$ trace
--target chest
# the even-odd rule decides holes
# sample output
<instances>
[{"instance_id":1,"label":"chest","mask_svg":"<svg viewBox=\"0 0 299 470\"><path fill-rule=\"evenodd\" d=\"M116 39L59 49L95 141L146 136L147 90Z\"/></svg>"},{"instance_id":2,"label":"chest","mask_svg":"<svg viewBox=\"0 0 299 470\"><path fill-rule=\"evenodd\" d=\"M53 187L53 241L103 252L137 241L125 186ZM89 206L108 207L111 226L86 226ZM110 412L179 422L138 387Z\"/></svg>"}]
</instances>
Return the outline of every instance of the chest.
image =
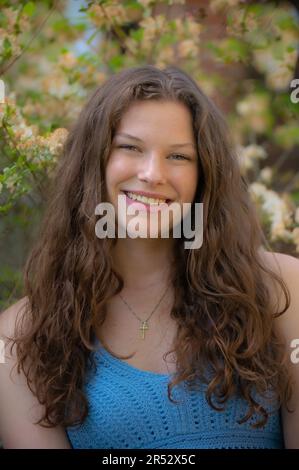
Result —
<instances>
[{"instance_id":1,"label":"chest","mask_svg":"<svg viewBox=\"0 0 299 470\"><path fill-rule=\"evenodd\" d=\"M163 356L172 349L173 342L177 331L177 326L174 320L165 315L150 319L145 323L141 321L132 315L125 313L121 315L114 313L106 317L105 321L98 333L99 338L103 338L106 344L114 353L125 356L136 353L131 357L124 360L129 364L140 369L162 374L176 371L175 356L173 352L166 357Z\"/></svg>"}]
</instances>

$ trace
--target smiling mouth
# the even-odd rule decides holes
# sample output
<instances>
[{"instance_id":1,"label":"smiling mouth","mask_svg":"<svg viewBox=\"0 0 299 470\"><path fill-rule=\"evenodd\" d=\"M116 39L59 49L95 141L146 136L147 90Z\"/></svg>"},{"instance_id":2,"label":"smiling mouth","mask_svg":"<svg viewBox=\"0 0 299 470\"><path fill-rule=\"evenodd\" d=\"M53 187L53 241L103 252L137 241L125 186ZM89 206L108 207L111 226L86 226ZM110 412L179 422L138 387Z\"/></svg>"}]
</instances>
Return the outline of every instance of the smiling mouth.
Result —
<instances>
[{"instance_id":1,"label":"smiling mouth","mask_svg":"<svg viewBox=\"0 0 299 470\"><path fill-rule=\"evenodd\" d=\"M166 203L167 205L171 204L172 200L170 199L164 199L148 197L134 193L129 191L125 191L121 190L121 193L126 195L128 198L134 202L137 202L142 203L146 205L158 206Z\"/></svg>"}]
</instances>

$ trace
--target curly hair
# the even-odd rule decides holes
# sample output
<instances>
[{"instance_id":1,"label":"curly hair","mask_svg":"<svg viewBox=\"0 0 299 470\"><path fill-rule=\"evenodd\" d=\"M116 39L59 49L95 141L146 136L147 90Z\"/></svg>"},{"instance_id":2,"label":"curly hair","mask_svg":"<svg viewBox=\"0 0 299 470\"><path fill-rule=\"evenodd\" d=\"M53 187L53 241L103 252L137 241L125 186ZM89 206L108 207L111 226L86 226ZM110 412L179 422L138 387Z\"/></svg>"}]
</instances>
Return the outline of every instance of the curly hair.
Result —
<instances>
[{"instance_id":1,"label":"curly hair","mask_svg":"<svg viewBox=\"0 0 299 470\"><path fill-rule=\"evenodd\" d=\"M94 211L98 203L106 201L105 171L114 135L122 116L132 103L139 100L174 100L185 104L191 113L199 158L199 179L194 202L203 202L204 249L183 249L183 239L176 240L175 261L171 279L175 294L171 315L177 324L177 332L172 349L177 355L177 370L168 386L168 397L172 402L171 391L175 385L185 380L190 388L199 380L208 384L205 394L209 404L216 410L221 410L229 398L238 391L248 403L248 412L239 422L247 422L256 412L262 419L252 426L261 427L268 421L268 411L254 396L255 391L262 396L270 389L274 390L279 404L290 401L292 387L287 369L284 344L274 327L274 319L285 312L290 304L289 292L284 280L268 267L260 255L260 248L268 244L249 194L247 181L241 174L232 139L222 114L188 74L173 65L161 70L152 65L127 68L114 75L94 91L70 130L50 183L43 220L36 241L23 268L24 292L28 301L13 338L16 345L18 371L25 373L29 388L45 408L45 413L38 423L45 427L68 426L82 423L88 414L89 406L84 390L84 382L87 371L96 365L93 356L95 331L99 331L107 314L105 306L108 300L122 290L124 280L113 268L111 252L117 239L98 239L95 233L96 217ZM277 312L271 308L271 294L265 280L265 273L282 286L286 301L284 310ZM205 374L207 365L212 375L208 378Z\"/></svg>"}]
</instances>

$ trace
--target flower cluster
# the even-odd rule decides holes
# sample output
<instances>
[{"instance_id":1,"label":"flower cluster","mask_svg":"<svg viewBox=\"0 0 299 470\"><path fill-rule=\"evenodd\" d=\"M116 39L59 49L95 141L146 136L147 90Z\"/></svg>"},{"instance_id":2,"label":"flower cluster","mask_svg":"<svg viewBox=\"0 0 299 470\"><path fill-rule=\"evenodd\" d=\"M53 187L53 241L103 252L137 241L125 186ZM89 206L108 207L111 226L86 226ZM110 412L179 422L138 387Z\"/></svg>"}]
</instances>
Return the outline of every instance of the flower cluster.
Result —
<instances>
[{"instance_id":1,"label":"flower cluster","mask_svg":"<svg viewBox=\"0 0 299 470\"><path fill-rule=\"evenodd\" d=\"M260 145L250 144L252 145L244 146L240 146L237 150L238 155L241 169L243 170L243 173L245 173L249 170L255 167L257 161L267 158L267 154L263 147L259 146Z\"/></svg>"},{"instance_id":2,"label":"flower cluster","mask_svg":"<svg viewBox=\"0 0 299 470\"><path fill-rule=\"evenodd\" d=\"M281 240L285 240L292 243L293 242L296 246L296 250L299 254L299 242L298 235L299 227L295 227L297 223L299 226L299 216L298 218L299 208L294 207L294 204L288 194L284 194L282 197L272 190L268 189L263 183L255 182L250 185L250 192L254 200L261 208L265 220L269 223L270 235L271 241Z\"/></svg>"}]
</instances>

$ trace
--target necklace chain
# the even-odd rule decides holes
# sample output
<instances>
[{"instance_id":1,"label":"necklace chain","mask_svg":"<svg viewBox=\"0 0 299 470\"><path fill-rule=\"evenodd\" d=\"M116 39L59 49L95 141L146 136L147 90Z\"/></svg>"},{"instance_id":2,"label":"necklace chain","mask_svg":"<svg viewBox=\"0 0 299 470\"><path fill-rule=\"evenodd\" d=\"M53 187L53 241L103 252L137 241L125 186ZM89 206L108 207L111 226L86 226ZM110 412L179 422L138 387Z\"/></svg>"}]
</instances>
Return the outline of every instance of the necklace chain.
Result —
<instances>
[{"instance_id":1,"label":"necklace chain","mask_svg":"<svg viewBox=\"0 0 299 470\"><path fill-rule=\"evenodd\" d=\"M166 294L168 289L168 284L166 288L166 289L159 301L154 308L147 319L144 320L140 319L131 307L122 296L119 292L119 295L120 297L125 304L128 308L133 314L141 323L142 324L139 329L141 330L141 338L144 339L145 339L145 330L147 330L149 329L148 322L151 317L153 314L157 309L161 303L164 298Z\"/></svg>"}]
</instances>

